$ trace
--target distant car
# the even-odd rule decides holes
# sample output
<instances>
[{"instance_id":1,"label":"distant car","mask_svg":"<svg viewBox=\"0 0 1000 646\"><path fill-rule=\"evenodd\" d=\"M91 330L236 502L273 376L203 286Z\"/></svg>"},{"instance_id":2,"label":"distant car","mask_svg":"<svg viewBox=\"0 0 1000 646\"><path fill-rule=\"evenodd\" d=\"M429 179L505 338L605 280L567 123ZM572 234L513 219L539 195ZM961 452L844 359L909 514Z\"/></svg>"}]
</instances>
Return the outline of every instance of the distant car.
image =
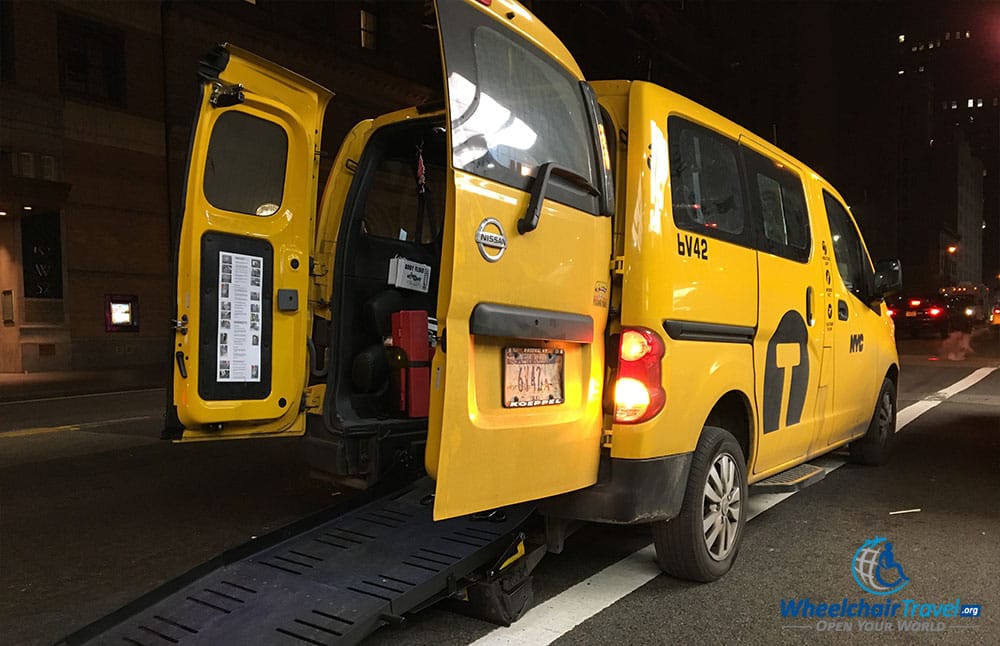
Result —
<instances>
[{"instance_id":1,"label":"distant car","mask_svg":"<svg viewBox=\"0 0 1000 646\"><path fill-rule=\"evenodd\" d=\"M919 336L929 334L937 335L943 338L947 337L950 330L950 319L951 315L948 298L938 295L911 295L898 297L888 305L889 313L893 318L895 322L897 336Z\"/></svg>"},{"instance_id":2,"label":"distant car","mask_svg":"<svg viewBox=\"0 0 1000 646\"><path fill-rule=\"evenodd\" d=\"M989 310L985 298L976 294L958 294L951 297L949 303L949 308L952 316L959 317L964 317L971 322L975 324L982 324L989 320Z\"/></svg>"},{"instance_id":3,"label":"distant car","mask_svg":"<svg viewBox=\"0 0 1000 646\"><path fill-rule=\"evenodd\" d=\"M991 311L990 324L1000 329L1000 301L998 301L992 306Z\"/></svg>"}]
</instances>

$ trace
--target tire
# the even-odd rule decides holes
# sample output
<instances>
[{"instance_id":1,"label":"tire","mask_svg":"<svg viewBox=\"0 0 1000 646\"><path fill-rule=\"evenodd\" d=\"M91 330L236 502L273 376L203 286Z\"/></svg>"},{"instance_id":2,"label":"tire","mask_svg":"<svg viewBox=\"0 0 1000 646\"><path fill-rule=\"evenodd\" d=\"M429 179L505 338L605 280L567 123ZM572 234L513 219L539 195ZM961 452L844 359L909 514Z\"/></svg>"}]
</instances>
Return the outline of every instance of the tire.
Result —
<instances>
[{"instance_id":1,"label":"tire","mask_svg":"<svg viewBox=\"0 0 1000 646\"><path fill-rule=\"evenodd\" d=\"M896 423L896 389L894 383L886 378L883 383L876 402L875 409L866 434L850 444L850 457L853 462L866 465L877 466L885 464L889 459L895 439Z\"/></svg>"},{"instance_id":2,"label":"tire","mask_svg":"<svg viewBox=\"0 0 1000 646\"><path fill-rule=\"evenodd\" d=\"M748 496L746 462L741 448L734 436L722 428L705 427L693 456L680 513L676 518L651 524L658 564L663 571L677 578L701 582L715 581L725 575L731 568L739 549L746 521ZM705 524L713 518L717 521L706 531Z\"/></svg>"}]
</instances>

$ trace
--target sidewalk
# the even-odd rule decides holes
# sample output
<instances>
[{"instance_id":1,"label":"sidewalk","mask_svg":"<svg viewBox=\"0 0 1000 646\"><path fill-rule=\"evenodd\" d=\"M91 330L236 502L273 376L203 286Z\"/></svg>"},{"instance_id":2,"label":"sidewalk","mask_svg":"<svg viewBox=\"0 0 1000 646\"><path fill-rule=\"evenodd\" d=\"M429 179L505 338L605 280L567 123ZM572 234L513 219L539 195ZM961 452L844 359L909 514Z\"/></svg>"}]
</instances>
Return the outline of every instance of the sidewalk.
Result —
<instances>
[{"instance_id":1,"label":"sidewalk","mask_svg":"<svg viewBox=\"0 0 1000 646\"><path fill-rule=\"evenodd\" d=\"M98 370L77 370L25 373L0 373L0 402L18 401L62 396L81 395L156 388L165 388L170 377L170 366L163 364Z\"/></svg>"}]
</instances>

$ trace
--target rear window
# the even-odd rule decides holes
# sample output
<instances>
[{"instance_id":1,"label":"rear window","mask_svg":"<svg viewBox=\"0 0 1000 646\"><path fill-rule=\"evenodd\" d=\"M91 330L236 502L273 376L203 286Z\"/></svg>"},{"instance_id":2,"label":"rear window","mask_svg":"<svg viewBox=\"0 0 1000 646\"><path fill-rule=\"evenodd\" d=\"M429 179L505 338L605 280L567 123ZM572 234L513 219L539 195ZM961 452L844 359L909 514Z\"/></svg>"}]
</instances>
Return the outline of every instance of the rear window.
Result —
<instances>
[{"instance_id":1,"label":"rear window","mask_svg":"<svg viewBox=\"0 0 1000 646\"><path fill-rule=\"evenodd\" d=\"M216 122L211 135L205 166L203 189L209 203L216 208L250 215L269 216L278 211L282 202L288 147L288 139L285 130L278 124L235 110L222 113Z\"/></svg>"},{"instance_id":2,"label":"rear window","mask_svg":"<svg viewBox=\"0 0 1000 646\"><path fill-rule=\"evenodd\" d=\"M553 162L578 174L596 187L600 184L595 161L597 145L580 81L553 59L520 36L493 29L490 18L473 8L455 4L442 13L444 44L452 143L452 160L455 168L523 190L529 190L540 165ZM582 189L554 177L546 197L597 214L597 200Z\"/></svg>"}]
</instances>

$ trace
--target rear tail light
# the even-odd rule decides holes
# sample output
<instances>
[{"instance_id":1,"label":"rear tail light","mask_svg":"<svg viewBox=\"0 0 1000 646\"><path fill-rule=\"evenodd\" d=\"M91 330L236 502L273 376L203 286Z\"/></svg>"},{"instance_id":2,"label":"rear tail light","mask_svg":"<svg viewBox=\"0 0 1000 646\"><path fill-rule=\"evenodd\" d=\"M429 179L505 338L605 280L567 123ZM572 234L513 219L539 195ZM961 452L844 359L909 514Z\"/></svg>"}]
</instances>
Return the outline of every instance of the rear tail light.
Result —
<instances>
[{"instance_id":1,"label":"rear tail light","mask_svg":"<svg viewBox=\"0 0 1000 646\"><path fill-rule=\"evenodd\" d=\"M913 299L909 301L909 305L912 307L918 307L920 306L922 301L917 299Z\"/></svg>"},{"instance_id":2,"label":"rear tail light","mask_svg":"<svg viewBox=\"0 0 1000 646\"><path fill-rule=\"evenodd\" d=\"M617 377L614 387L614 422L619 423L634 424L649 420L661 411L665 402L665 392L662 387L662 359L665 353L665 349L662 339L653 331L643 328L628 328L622 331L620 339Z\"/></svg>"},{"instance_id":3,"label":"rear tail light","mask_svg":"<svg viewBox=\"0 0 1000 646\"><path fill-rule=\"evenodd\" d=\"M887 312L890 317L894 317L896 315L896 311L893 309L888 307Z\"/></svg>"},{"instance_id":4,"label":"rear tail light","mask_svg":"<svg viewBox=\"0 0 1000 646\"><path fill-rule=\"evenodd\" d=\"M928 314L933 317L939 316L942 312L941 308L933 307L928 310Z\"/></svg>"}]
</instances>

